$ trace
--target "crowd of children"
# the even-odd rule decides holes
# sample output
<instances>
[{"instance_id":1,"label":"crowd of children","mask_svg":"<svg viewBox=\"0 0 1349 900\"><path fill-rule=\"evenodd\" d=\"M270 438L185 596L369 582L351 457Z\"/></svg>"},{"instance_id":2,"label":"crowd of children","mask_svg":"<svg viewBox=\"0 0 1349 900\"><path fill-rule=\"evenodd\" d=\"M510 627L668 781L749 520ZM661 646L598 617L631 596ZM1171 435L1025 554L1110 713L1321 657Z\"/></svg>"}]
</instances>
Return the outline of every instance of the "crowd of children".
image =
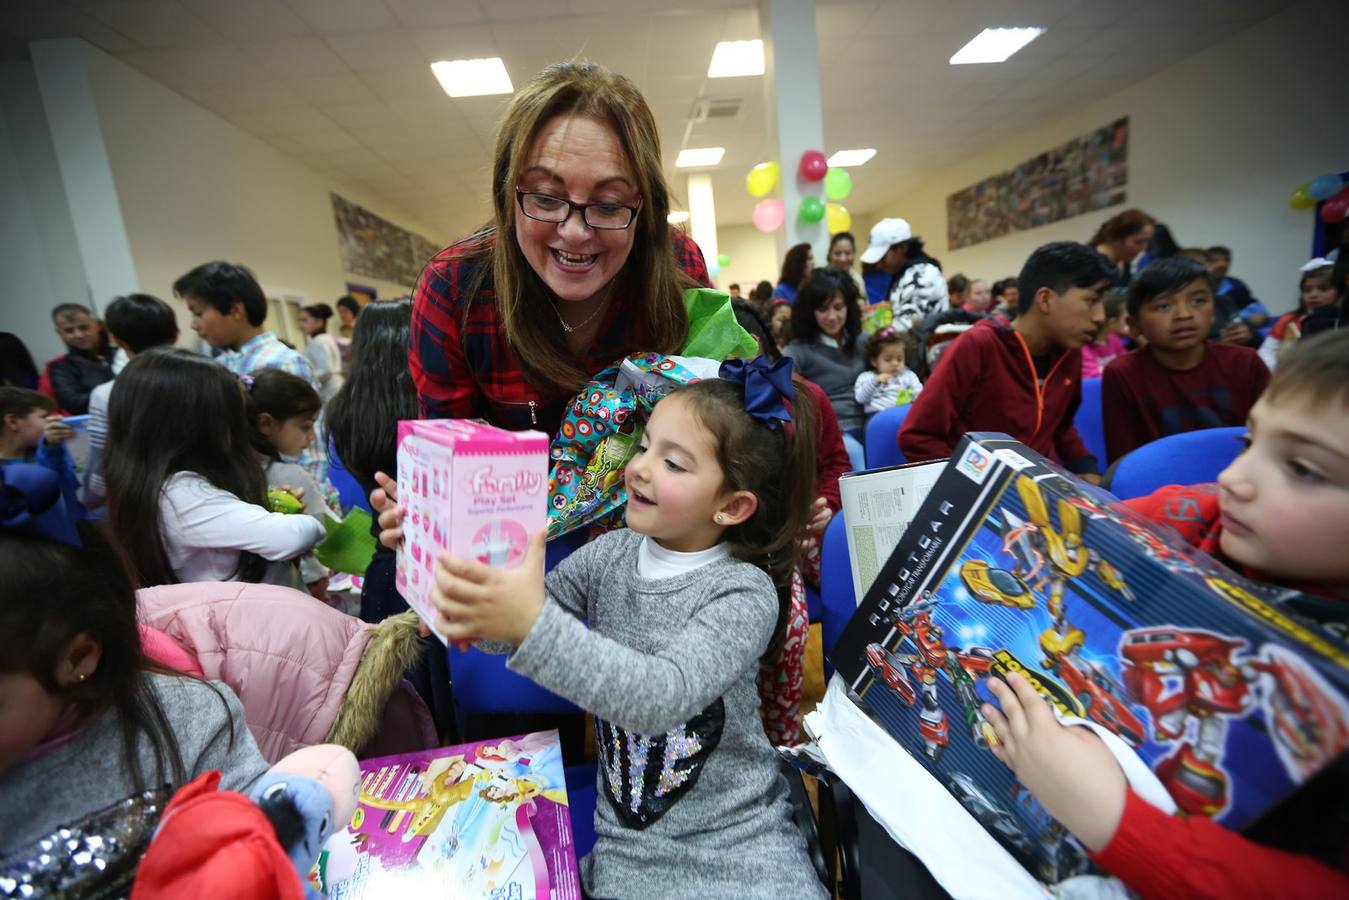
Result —
<instances>
[{"instance_id":1,"label":"crowd of children","mask_svg":"<svg viewBox=\"0 0 1349 900\"><path fill-rule=\"evenodd\" d=\"M946 458L967 431L1004 431L1093 484L1120 458L1161 436L1222 425L1248 426L1244 451L1211 488L1173 487L1130 504L1251 578L1349 600L1349 329L1343 329L1349 260L1314 259L1301 270L1299 306L1247 341L1227 340L1226 303L1252 309L1248 288L1189 254L1162 255L1133 270L1131 248L1154 223L1141 214L1087 243L1055 242L1036 249L1014 280L946 279L903 219L883 219L872 232L861 280L851 271L854 240L831 244L828 268L794 247L777 290L735 310L764 353L724 363L719 377L678 388L655 405L625 472L627 527L590 541L545 575L541 535L514 570L443 555L435 571L439 634L509 655L507 666L593 714L601 771L653 734L691 748L678 782L632 774L629 804L598 804L595 847L582 866L594 896L725 896L752 884L752 896L823 896L760 713L763 663L781 659L783 643L798 640L800 571L837 508L837 474L865 467L863 429L875 413L910 404L896 440L910 462ZM60 305L52 320L68 351L42 368L7 365L0 391L0 638L13 650L0 665L0 800L18 815L0 838L0 886L19 876L39 894L55 885L127 886L171 792L207 770L220 769L226 787L245 788L266 768L230 687L188 675L138 627L136 589L199 582L268 582L328 598L328 572L313 555L333 506L326 478L328 442L371 500L380 544L365 574L361 617L373 623L407 608L394 585L394 550L402 529L394 472L396 422L420 413L407 361L410 302L371 302L340 343L326 329L335 311L324 303L303 308L307 353L287 346L265 327L268 300L247 268L216 261L195 268L172 285L213 357L181 348L174 308L147 293L115 298L100 323L84 306ZM1010 676L983 711L1001 739L993 750L1104 869L1144 896L1326 896L1349 889L1342 827L1328 853L1293 829L1236 835L1203 820L1168 817L1137 798L1092 734L1060 726L1027 681ZM92 867L33 853L60 828L93 846L114 824L123 838ZM1107 458L1096 459L1073 424L1086 378L1100 378ZM444 654L436 644L416 682L442 725L450 719ZM88 413L88 450L77 478L66 416ZM891 304L890 324L871 328L861 314L869 299ZM1322 816L1344 808L1339 782L1311 801ZM947 326L939 355L923 343Z\"/></svg>"}]
</instances>

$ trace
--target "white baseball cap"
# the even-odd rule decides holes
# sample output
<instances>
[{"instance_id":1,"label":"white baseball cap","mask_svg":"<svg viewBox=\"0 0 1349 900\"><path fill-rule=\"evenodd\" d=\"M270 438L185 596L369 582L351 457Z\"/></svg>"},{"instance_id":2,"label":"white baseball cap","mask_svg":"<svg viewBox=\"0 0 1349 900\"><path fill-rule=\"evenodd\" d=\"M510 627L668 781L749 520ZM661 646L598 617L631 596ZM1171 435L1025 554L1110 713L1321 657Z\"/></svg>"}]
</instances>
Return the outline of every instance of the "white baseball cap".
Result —
<instances>
[{"instance_id":1,"label":"white baseball cap","mask_svg":"<svg viewBox=\"0 0 1349 900\"><path fill-rule=\"evenodd\" d=\"M912 236L912 231L908 222L901 218L885 218L876 223L871 230L869 245L859 258L863 264L874 264L882 258L892 245L909 240Z\"/></svg>"}]
</instances>

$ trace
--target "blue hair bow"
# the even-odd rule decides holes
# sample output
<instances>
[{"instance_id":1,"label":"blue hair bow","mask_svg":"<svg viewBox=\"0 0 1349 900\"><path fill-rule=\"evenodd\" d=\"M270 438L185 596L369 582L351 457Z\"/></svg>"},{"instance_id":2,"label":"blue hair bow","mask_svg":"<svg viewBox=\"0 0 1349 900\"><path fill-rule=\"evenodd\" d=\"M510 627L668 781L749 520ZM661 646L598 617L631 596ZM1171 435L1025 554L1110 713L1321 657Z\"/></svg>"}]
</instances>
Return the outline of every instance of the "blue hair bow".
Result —
<instances>
[{"instance_id":1,"label":"blue hair bow","mask_svg":"<svg viewBox=\"0 0 1349 900\"><path fill-rule=\"evenodd\" d=\"M58 478L54 472L40 465L17 463L0 468L0 529L36 536L80 547L81 542L73 520L67 513Z\"/></svg>"},{"instance_id":2,"label":"blue hair bow","mask_svg":"<svg viewBox=\"0 0 1349 900\"><path fill-rule=\"evenodd\" d=\"M792 376L792 358L784 357L770 363L765 357L761 356L748 361L735 359L725 361L719 371L720 378L743 386L746 410L755 418L775 429L780 422L792 422L792 415L786 404L794 395Z\"/></svg>"}]
</instances>

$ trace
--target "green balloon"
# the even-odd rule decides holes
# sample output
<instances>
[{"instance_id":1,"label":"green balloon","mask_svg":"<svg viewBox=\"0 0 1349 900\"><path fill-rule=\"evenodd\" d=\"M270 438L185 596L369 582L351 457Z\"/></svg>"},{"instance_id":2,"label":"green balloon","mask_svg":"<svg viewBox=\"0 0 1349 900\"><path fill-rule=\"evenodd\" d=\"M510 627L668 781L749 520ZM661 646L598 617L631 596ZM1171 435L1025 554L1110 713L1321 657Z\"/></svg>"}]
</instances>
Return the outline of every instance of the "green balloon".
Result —
<instances>
[{"instance_id":1,"label":"green balloon","mask_svg":"<svg viewBox=\"0 0 1349 900\"><path fill-rule=\"evenodd\" d=\"M817 197L812 196L808 196L802 199L799 209L800 218L809 223L819 222L823 217L825 213L825 203Z\"/></svg>"},{"instance_id":2,"label":"green balloon","mask_svg":"<svg viewBox=\"0 0 1349 900\"><path fill-rule=\"evenodd\" d=\"M722 268L729 266L731 262L731 258L729 254L725 253L719 253L717 259L719 266L724 267Z\"/></svg>"},{"instance_id":3,"label":"green balloon","mask_svg":"<svg viewBox=\"0 0 1349 900\"><path fill-rule=\"evenodd\" d=\"M826 195L830 200L837 201L844 200L852 191L852 181L850 173L846 169L838 168L830 168L827 172L824 179L824 186Z\"/></svg>"}]
</instances>

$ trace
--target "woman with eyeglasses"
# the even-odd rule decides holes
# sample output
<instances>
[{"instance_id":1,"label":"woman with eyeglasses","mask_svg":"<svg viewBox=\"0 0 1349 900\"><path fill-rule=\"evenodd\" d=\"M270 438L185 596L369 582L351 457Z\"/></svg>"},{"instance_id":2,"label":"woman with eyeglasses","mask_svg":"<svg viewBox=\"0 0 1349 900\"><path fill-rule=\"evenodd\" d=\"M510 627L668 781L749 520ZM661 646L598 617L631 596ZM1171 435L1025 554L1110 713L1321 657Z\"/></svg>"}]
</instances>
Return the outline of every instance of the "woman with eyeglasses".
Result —
<instances>
[{"instance_id":1,"label":"woman with eyeglasses","mask_svg":"<svg viewBox=\"0 0 1349 900\"><path fill-rule=\"evenodd\" d=\"M425 268L414 296L410 365L424 417L481 417L501 427L556 433L566 405L593 374L629 353L647 350L672 353L683 347L689 329L681 291L710 283L702 254L690 238L668 225L669 189L663 174L657 126L647 104L631 80L592 63L566 62L548 67L514 95L497 137L493 166L493 221L439 253Z\"/></svg>"}]
</instances>

